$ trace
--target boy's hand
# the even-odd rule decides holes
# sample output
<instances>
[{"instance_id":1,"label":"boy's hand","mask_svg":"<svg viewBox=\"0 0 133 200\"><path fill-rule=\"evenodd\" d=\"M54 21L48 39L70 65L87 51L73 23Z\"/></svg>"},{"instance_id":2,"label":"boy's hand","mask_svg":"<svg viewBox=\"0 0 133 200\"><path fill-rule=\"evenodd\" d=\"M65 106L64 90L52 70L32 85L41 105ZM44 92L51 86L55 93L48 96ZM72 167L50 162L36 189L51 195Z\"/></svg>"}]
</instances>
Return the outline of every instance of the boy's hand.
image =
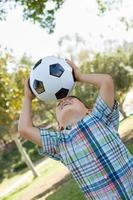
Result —
<instances>
[{"instance_id":1,"label":"boy's hand","mask_svg":"<svg viewBox=\"0 0 133 200\"><path fill-rule=\"evenodd\" d=\"M32 100L36 97L35 96L31 91L29 87L29 84L27 79L25 82L24 93L25 97L30 98L28 99Z\"/></svg>"},{"instance_id":2,"label":"boy's hand","mask_svg":"<svg viewBox=\"0 0 133 200\"><path fill-rule=\"evenodd\" d=\"M80 81L81 75L81 73L79 69L73 62L68 59L66 59L66 61L72 68L73 69L76 80L76 81Z\"/></svg>"}]
</instances>

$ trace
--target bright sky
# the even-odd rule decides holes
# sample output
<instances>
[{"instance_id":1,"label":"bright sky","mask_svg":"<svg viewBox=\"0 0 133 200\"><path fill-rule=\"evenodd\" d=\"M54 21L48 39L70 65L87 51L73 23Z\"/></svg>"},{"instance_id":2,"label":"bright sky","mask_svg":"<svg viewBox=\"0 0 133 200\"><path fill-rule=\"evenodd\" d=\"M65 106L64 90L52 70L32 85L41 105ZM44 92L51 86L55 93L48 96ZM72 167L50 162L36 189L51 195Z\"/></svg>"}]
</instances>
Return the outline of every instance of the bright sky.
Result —
<instances>
[{"instance_id":1,"label":"bright sky","mask_svg":"<svg viewBox=\"0 0 133 200\"><path fill-rule=\"evenodd\" d=\"M56 24L55 33L49 36L48 33L37 25L33 25L27 21L22 21L22 13L20 8L10 11L7 17L7 21L0 22L0 45L13 49L13 54L18 57L20 57L25 53L30 56L35 60L37 60L45 56L49 55L53 55L57 53L59 48L58 45L59 38L65 35L74 35L76 32L86 40L86 44L89 49L96 50L103 50L103 41L108 40L115 40L121 44L124 40L129 41L133 41L133 30L125 31L125 26L118 21L120 17L124 16L128 19L133 19L133 14L132 10L133 6L133 0L123 0L123 5L119 11L113 11L100 18L97 15L97 5L94 0L83 0L85 1L77 0L66 0L66 2L61 10L57 13L56 18ZM100 37L102 34L102 38Z\"/></svg>"}]
</instances>

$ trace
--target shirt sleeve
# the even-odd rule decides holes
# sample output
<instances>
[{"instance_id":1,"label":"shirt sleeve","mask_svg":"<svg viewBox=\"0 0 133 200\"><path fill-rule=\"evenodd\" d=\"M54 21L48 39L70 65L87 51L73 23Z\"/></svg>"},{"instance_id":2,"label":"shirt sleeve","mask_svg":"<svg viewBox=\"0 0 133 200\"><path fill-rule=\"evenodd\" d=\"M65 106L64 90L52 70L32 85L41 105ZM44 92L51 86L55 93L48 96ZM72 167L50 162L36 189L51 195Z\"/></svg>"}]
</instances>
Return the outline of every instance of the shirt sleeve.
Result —
<instances>
[{"instance_id":1,"label":"shirt sleeve","mask_svg":"<svg viewBox=\"0 0 133 200\"><path fill-rule=\"evenodd\" d=\"M46 130L45 128L39 128L40 135L42 144L42 147L37 150L39 150L39 154L42 155L47 155L47 156L52 158L56 160L60 160L60 156L59 145L60 136L59 132Z\"/></svg>"},{"instance_id":2,"label":"shirt sleeve","mask_svg":"<svg viewBox=\"0 0 133 200\"><path fill-rule=\"evenodd\" d=\"M112 109L109 108L109 107L104 101L100 95L99 94L97 98L94 106L92 112L93 115L105 122L106 126L107 125L113 126L116 130L118 130L119 124L119 106L117 101L116 100L115 98L114 100L114 104Z\"/></svg>"}]
</instances>

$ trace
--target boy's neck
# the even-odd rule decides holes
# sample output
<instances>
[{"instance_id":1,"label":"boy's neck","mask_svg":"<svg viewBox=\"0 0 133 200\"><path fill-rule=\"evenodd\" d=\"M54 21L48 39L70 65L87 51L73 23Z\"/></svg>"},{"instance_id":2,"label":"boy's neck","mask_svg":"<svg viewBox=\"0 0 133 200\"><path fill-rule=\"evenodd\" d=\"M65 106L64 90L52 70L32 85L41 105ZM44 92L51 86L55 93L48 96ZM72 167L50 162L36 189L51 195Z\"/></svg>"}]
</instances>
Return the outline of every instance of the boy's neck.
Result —
<instances>
[{"instance_id":1,"label":"boy's neck","mask_svg":"<svg viewBox=\"0 0 133 200\"><path fill-rule=\"evenodd\" d=\"M88 112L86 113L85 113L79 116L76 115L75 117L75 115L71 117L69 117L69 118L66 122L62 123L61 127L64 129L69 126L71 126L71 127L76 125L78 121L79 121L85 117L89 112Z\"/></svg>"}]
</instances>

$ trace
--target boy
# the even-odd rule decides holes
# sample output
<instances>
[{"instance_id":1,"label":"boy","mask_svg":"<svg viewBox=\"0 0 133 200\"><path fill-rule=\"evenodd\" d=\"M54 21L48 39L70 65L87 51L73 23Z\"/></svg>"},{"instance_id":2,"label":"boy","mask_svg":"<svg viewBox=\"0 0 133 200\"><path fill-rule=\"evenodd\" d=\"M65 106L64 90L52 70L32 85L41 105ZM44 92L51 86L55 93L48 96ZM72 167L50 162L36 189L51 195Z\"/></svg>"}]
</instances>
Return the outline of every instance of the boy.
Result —
<instances>
[{"instance_id":1,"label":"boy","mask_svg":"<svg viewBox=\"0 0 133 200\"><path fill-rule=\"evenodd\" d=\"M91 113L88 109L78 98L70 96L65 98L60 101L56 108L56 114L60 131L49 131L44 128L39 128L33 127L31 116L32 112L31 103L34 97L30 91L27 82L25 86L25 96L19 123L19 131L22 136L37 144L42 147L42 153L62 162L70 171L84 194L85 198L89 200L133 200L133 158L121 140L118 134L119 114L118 104L114 97L114 88L113 81L110 75L106 74L82 74L72 61L67 60L68 63L73 69L76 80L85 83L89 83L99 88L99 94Z\"/></svg>"}]
</instances>

